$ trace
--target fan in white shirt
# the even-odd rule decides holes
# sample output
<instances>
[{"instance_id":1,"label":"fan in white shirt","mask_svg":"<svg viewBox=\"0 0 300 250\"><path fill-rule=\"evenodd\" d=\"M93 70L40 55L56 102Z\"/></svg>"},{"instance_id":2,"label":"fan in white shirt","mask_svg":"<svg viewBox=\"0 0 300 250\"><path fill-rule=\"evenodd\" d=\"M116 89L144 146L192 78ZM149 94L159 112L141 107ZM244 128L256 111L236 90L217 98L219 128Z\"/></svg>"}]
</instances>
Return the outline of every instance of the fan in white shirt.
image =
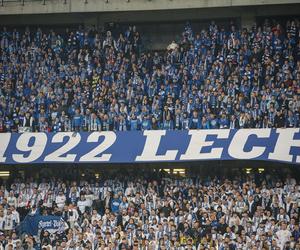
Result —
<instances>
[{"instance_id":1,"label":"fan in white shirt","mask_svg":"<svg viewBox=\"0 0 300 250\"><path fill-rule=\"evenodd\" d=\"M292 236L291 232L287 229L287 224L284 222L282 222L281 225L281 229L278 231L276 233L277 242L280 248L283 249L285 244L289 241L291 236Z\"/></svg>"},{"instance_id":2,"label":"fan in white shirt","mask_svg":"<svg viewBox=\"0 0 300 250\"><path fill-rule=\"evenodd\" d=\"M59 190L59 193L55 200L55 202L57 205L59 209L63 209L64 205L65 205L66 197L61 190L60 192Z\"/></svg>"},{"instance_id":3,"label":"fan in white shirt","mask_svg":"<svg viewBox=\"0 0 300 250\"><path fill-rule=\"evenodd\" d=\"M49 191L45 193L43 201L43 205L48 208L51 208L53 205L53 203L55 199L55 197L52 191L50 189Z\"/></svg>"},{"instance_id":4,"label":"fan in white shirt","mask_svg":"<svg viewBox=\"0 0 300 250\"><path fill-rule=\"evenodd\" d=\"M27 194L25 189L24 189L19 193L18 200L18 207L23 208L27 205L29 197Z\"/></svg>"},{"instance_id":5,"label":"fan in white shirt","mask_svg":"<svg viewBox=\"0 0 300 250\"><path fill-rule=\"evenodd\" d=\"M7 213L4 218L5 218L4 225L4 230L11 230L15 228L16 224L15 218L10 208L8 208L7 211Z\"/></svg>"},{"instance_id":6,"label":"fan in white shirt","mask_svg":"<svg viewBox=\"0 0 300 250\"><path fill-rule=\"evenodd\" d=\"M92 222L96 220L97 221L101 220L101 215L100 215L96 212L98 211L94 209L92 212L91 222L94 223Z\"/></svg>"},{"instance_id":7,"label":"fan in white shirt","mask_svg":"<svg viewBox=\"0 0 300 250\"><path fill-rule=\"evenodd\" d=\"M70 204L68 210L68 219L70 223L70 228L73 228L75 224L79 218L79 216L78 212L76 208L73 204Z\"/></svg>"},{"instance_id":8,"label":"fan in white shirt","mask_svg":"<svg viewBox=\"0 0 300 250\"><path fill-rule=\"evenodd\" d=\"M19 213L14 206L9 207L11 208L11 210L13 217L14 220L17 225L20 223L20 217Z\"/></svg>"},{"instance_id":9,"label":"fan in white shirt","mask_svg":"<svg viewBox=\"0 0 300 250\"><path fill-rule=\"evenodd\" d=\"M80 198L80 200L78 200L77 204L79 211L83 214L85 211L86 207L88 207L90 203L90 201L86 199L84 195L81 195Z\"/></svg>"},{"instance_id":10,"label":"fan in white shirt","mask_svg":"<svg viewBox=\"0 0 300 250\"><path fill-rule=\"evenodd\" d=\"M16 208L17 204L17 199L14 195L13 191L11 191L10 190L9 195L7 198L7 202L9 206L15 206Z\"/></svg>"}]
</instances>

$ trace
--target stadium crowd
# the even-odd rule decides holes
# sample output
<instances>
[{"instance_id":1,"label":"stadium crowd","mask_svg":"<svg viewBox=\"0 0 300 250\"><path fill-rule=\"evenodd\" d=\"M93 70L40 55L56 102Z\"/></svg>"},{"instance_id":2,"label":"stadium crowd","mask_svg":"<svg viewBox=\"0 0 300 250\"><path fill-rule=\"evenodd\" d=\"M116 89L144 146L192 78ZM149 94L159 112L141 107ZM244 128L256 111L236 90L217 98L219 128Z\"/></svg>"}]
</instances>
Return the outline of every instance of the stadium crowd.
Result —
<instances>
[{"instance_id":1,"label":"stadium crowd","mask_svg":"<svg viewBox=\"0 0 300 250\"><path fill-rule=\"evenodd\" d=\"M260 26L254 25L252 29L239 29L233 22L227 27L218 26L213 22L199 33L194 34L191 24L187 23L182 34L180 41L173 41L163 53L143 51L142 37L135 26L131 26L119 34L114 34L110 31L101 32L95 28L84 29L80 27L75 31L67 29L65 32L45 31L39 28L35 30L27 28L23 31L3 27L0 33L0 131L5 132L42 131L111 131L161 129L190 129L300 127L300 45L299 20L289 20L285 26L267 20Z\"/></svg>"},{"instance_id":2,"label":"stadium crowd","mask_svg":"<svg viewBox=\"0 0 300 250\"><path fill-rule=\"evenodd\" d=\"M260 250L300 250L299 208L300 204L300 184L290 176L262 174L258 176L252 175L237 175L230 180L225 177L196 177L190 178L177 176L142 174L138 171L127 174L119 174L113 177L69 179L57 178L26 179L16 178L2 184L0 195L0 249L7 249L88 250L98 249L105 250L135 249L140 250L182 250L187 249L198 250L202 249L239 250L255 249ZM66 223L65 230L50 233L46 230L39 232L37 236L27 234L19 235L16 231L17 227L27 213L32 216L36 213L61 216Z\"/></svg>"}]
</instances>

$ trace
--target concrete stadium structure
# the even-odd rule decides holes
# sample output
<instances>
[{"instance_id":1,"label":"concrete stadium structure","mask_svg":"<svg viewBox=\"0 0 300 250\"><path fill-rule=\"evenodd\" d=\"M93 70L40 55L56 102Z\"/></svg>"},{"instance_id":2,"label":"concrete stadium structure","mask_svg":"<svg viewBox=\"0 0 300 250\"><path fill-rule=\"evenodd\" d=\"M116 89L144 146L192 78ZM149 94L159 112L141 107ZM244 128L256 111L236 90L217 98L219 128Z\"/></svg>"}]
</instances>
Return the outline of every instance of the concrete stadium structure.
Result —
<instances>
[{"instance_id":1,"label":"concrete stadium structure","mask_svg":"<svg viewBox=\"0 0 300 250\"><path fill-rule=\"evenodd\" d=\"M15 26L34 25L46 26L77 25L104 27L108 23L127 23L140 24L139 30L143 31L143 37L149 40L153 49L163 48L180 33L182 27L171 24L175 22L182 23L187 20L198 21L196 22L207 23L210 19L221 20L229 19L234 20L242 26L250 28L257 18L285 16L298 16L300 12L300 0L78 0L0 0L0 21L1 25ZM153 26L153 22L161 24Z\"/></svg>"},{"instance_id":2,"label":"concrete stadium structure","mask_svg":"<svg viewBox=\"0 0 300 250\"><path fill-rule=\"evenodd\" d=\"M292 15L296 15L300 13L300 0L184 0L87 0L0 0L0 20L1 24L28 24L59 23L64 22L69 23L100 24L107 21L159 21L180 20L188 18L193 19L199 19L229 17L240 17L243 24L247 26L253 21L256 16ZM28 16L35 13L34 17ZM18 15L17 20L14 15ZM46 14L52 14L50 17ZM134 15L131 14L134 10Z\"/></svg>"}]
</instances>

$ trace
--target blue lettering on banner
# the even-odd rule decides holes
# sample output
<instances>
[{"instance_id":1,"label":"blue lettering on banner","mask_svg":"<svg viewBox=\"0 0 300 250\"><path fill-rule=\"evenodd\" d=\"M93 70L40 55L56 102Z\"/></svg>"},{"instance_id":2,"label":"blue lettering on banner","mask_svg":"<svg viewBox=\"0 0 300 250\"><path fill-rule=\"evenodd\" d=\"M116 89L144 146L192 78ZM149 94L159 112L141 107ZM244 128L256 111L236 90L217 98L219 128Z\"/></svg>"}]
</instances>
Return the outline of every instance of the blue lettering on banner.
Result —
<instances>
[{"instance_id":1,"label":"blue lettering on banner","mask_svg":"<svg viewBox=\"0 0 300 250\"><path fill-rule=\"evenodd\" d=\"M111 131L103 132L82 132L74 134L73 132L47 133L26 133L20 134L0 133L0 163L5 164L59 163L123 163L146 162L172 162L189 161L212 160L233 160L237 159L248 160L255 160L276 161L296 164L300 164L300 128L289 128L287 129L271 129L209 130L172 131L156 130L121 132L115 132Z\"/></svg>"}]
</instances>

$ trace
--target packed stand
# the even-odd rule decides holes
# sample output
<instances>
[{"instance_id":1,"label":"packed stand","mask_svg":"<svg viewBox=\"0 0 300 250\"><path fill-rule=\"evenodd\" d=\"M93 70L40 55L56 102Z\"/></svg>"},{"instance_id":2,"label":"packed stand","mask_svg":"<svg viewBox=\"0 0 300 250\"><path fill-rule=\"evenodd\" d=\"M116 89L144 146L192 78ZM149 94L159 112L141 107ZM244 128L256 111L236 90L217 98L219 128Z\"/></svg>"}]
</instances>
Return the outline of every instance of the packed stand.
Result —
<instances>
[{"instance_id":1,"label":"packed stand","mask_svg":"<svg viewBox=\"0 0 300 250\"><path fill-rule=\"evenodd\" d=\"M39 131L43 132L74 131L115 131L161 129L170 130L233 128L264 128L299 127L300 117L300 59L299 20L288 21L284 27L266 20L262 26L255 26L250 30L240 29L232 22L227 29L213 22L199 33L194 34L190 24L186 24L181 40L170 44L164 53L149 53L143 51L142 38L136 27L132 25L115 37L110 31L102 32L94 28L86 29L80 28L76 31L67 30L62 33L53 31L45 32L39 28L35 30L27 28L24 32L3 27L0 36L0 132L10 132Z\"/></svg>"},{"instance_id":2,"label":"packed stand","mask_svg":"<svg viewBox=\"0 0 300 250\"><path fill-rule=\"evenodd\" d=\"M175 250L191 249L196 250L204 249L239 250L249 249L282 250L300 249L299 209L300 205L300 185L294 178L264 174L258 177L253 175L237 176L230 180L225 177L202 177L186 178L170 176L144 175L136 171L127 175L119 175L113 178L90 178L78 181L55 178L35 180L31 178L26 180L18 178L1 186L0 201L0 249L65 249L70 250L101 249L118 250L116 249ZM57 215L62 217L66 223L65 231L53 233L46 231L39 232L37 236L19 234L15 231L25 216L33 216L36 212L45 215Z\"/></svg>"}]
</instances>

